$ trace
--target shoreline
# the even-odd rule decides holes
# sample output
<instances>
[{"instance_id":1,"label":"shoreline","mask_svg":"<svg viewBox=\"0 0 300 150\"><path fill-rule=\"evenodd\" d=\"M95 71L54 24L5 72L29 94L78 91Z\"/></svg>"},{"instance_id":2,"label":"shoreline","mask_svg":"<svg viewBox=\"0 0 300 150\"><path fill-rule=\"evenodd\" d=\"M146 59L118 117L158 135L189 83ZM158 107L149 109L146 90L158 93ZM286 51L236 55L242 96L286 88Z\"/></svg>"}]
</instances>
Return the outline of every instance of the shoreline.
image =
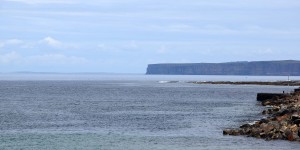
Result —
<instances>
[{"instance_id":1,"label":"shoreline","mask_svg":"<svg viewBox=\"0 0 300 150\"><path fill-rule=\"evenodd\" d=\"M196 81L190 82L188 83L201 84L224 84L241 85L267 85L284 86L300 86L300 82L299 80L295 81L297 80L293 81Z\"/></svg>"},{"instance_id":2,"label":"shoreline","mask_svg":"<svg viewBox=\"0 0 300 150\"><path fill-rule=\"evenodd\" d=\"M292 93L288 94L284 97L280 97L276 96L271 99L266 99L261 101L261 104L267 108L261 113L266 116L265 117L253 123L244 124L239 127L241 128L231 129L223 129L223 135L231 135L236 136L241 135L269 140L281 140L296 141L300 142L300 87Z\"/></svg>"}]
</instances>

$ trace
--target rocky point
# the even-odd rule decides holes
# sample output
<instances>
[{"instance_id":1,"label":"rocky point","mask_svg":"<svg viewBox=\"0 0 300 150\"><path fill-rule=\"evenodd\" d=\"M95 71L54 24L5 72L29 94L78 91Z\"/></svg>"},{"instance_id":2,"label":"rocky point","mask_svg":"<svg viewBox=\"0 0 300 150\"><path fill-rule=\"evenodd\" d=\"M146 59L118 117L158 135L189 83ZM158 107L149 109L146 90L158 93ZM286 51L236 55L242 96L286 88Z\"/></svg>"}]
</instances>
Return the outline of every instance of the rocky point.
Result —
<instances>
[{"instance_id":1,"label":"rocky point","mask_svg":"<svg viewBox=\"0 0 300 150\"><path fill-rule=\"evenodd\" d=\"M260 138L268 140L276 140L278 139L283 140L296 141L300 142L300 92L295 90L295 92L288 95L284 97L274 97L273 99L269 99L262 101L262 105L268 108L261 113L264 115L266 115L266 117L253 123L246 124L242 125L237 129L227 129L223 130L223 135L244 135L252 137Z\"/></svg>"}]
</instances>

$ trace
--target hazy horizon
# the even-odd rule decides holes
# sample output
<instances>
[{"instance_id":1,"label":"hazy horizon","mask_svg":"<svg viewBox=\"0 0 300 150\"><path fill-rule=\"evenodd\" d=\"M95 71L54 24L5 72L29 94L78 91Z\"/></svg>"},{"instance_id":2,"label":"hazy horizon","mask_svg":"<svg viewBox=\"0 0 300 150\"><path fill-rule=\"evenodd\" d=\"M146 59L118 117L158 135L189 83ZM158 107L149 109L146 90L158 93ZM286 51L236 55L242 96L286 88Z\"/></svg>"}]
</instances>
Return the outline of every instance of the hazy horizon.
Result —
<instances>
[{"instance_id":1,"label":"hazy horizon","mask_svg":"<svg viewBox=\"0 0 300 150\"><path fill-rule=\"evenodd\" d=\"M294 0L215 0L207 1L201 0L173 1L167 0L163 1L143 0L92 0L88 1L78 0L2 0L0 4L0 72L4 73L17 72L94 73L145 73L148 64L167 63L214 63L244 61L295 60L299 60L300 52L300 1Z\"/></svg>"}]
</instances>

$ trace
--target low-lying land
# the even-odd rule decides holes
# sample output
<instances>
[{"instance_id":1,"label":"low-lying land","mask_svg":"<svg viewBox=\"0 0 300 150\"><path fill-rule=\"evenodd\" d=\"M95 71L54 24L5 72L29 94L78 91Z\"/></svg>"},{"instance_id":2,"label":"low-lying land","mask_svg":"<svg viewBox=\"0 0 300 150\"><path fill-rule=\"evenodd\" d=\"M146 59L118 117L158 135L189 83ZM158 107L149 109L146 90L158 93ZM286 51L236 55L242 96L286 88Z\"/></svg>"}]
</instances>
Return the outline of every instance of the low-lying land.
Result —
<instances>
[{"instance_id":1,"label":"low-lying land","mask_svg":"<svg viewBox=\"0 0 300 150\"><path fill-rule=\"evenodd\" d=\"M268 81L270 82L264 81L194 81L190 83L201 84L224 84L241 85L268 85L285 86L300 86L300 81Z\"/></svg>"},{"instance_id":2,"label":"low-lying land","mask_svg":"<svg viewBox=\"0 0 300 150\"><path fill-rule=\"evenodd\" d=\"M277 139L293 141L300 141L300 94L299 89L296 89L294 93L288 94L283 97L274 97L271 99L262 100L261 104L267 108L261 113L266 116L260 120L256 121L252 123L242 125L237 129L227 129L223 130L223 135L244 135L252 137L261 138L268 140L275 140Z\"/></svg>"}]
</instances>

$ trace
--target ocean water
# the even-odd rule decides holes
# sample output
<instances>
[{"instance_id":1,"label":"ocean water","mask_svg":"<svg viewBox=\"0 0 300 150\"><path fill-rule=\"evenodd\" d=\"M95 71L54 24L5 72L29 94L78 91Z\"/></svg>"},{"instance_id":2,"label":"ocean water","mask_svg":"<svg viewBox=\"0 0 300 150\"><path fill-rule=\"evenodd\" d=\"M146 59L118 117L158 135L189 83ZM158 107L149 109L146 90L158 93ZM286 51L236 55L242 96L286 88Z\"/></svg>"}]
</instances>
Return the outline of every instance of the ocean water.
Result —
<instances>
[{"instance_id":1,"label":"ocean water","mask_svg":"<svg viewBox=\"0 0 300 150\"><path fill-rule=\"evenodd\" d=\"M19 74L14 75L0 74L0 150L30 150L51 149L124 150L188 150L211 149L300 149L300 142L276 141L270 141L242 136L223 136L222 130L226 128L237 128L241 124L254 121L263 117L260 113L264 108L256 102L256 92L274 92L291 91L294 87L243 85L201 85L186 83L186 81L199 81L224 80L228 81L255 80L260 81L283 80L287 77L254 77L232 76L156 76L134 75L83 75L67 74L63 75ZM298 77L290 77L294 80Z\"/></svg>"}]
</instances>

